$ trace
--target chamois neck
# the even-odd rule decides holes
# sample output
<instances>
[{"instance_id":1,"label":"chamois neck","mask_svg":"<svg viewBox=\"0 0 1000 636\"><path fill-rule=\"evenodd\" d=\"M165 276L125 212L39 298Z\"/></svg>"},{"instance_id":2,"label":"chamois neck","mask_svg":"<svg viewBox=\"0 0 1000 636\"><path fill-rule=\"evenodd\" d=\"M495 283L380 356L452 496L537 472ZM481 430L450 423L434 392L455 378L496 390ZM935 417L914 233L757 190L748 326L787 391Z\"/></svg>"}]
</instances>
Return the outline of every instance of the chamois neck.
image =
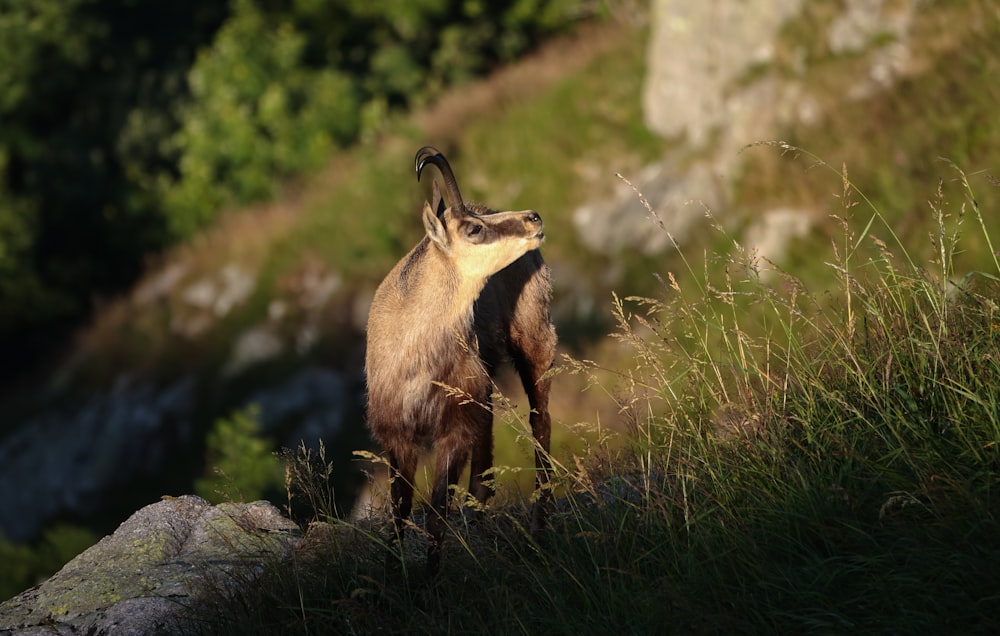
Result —
<instances>
[{"instance_id":1,"label":"chamois neck","mask_svg":"<svg viewBox=\"0 0 1000 636\"><path fill-rule=\"evenodd\" d=\"M426 267L423 274L436 283L424 287L431 291L432 301L438 305L442 311L453 317L470 319L473 306L486 284L488 277L466 275L449 255L432 245L428 245Z\"/></svg>"}]
</instances>

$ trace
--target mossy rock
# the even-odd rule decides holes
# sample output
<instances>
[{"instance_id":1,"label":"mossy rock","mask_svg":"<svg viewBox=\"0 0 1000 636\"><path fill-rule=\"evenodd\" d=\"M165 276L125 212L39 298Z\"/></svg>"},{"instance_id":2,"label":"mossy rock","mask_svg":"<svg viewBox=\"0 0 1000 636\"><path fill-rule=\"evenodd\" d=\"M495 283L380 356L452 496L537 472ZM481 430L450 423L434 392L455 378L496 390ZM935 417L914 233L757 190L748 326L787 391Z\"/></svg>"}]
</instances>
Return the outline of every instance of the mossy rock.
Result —
<instances>
[{"instance_id":1,"label":"mossy rock","mask_svg":"<svg viewBox=\"0 0 1000 636\"><path fill-rule=\"evenodd\" d=\"M209 595L226 595L236 586L251 583L267 563L288 558L301 538L298 527L268 502L211 504L195 495L164 499L133 514L117 530L72 560L50 579L0 605L0 633L130 634L196 632L197 620L189 610L193 604Z\"/></svg>"}]
</instances>

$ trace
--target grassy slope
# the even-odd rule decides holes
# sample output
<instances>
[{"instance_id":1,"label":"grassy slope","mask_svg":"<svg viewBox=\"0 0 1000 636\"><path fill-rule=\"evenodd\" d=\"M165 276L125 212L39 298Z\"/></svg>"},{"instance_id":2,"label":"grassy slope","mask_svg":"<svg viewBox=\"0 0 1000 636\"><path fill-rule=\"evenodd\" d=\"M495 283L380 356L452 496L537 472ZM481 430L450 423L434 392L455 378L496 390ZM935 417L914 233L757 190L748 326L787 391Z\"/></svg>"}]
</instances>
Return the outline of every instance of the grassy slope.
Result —
<instances>
[{"instance_id":1,"label":"grassy slope","mask_svg":"<svg viewBox=\"0 0 1000 636\"><path fill-rule=\"evenodd\" d=\"M622 397L637 435L631 450L620 455L596 454L583 466L566 463L560 483L579 495L565 500L541 546L523 535L524 512L516 504L459 531L438 581L421 580L419 547L396 564L370 536L345 530L316 567L275 571L262 587L268 610L249 619L252 626L269 630L342 629L396 633L487 632L912 633L917 631L991 633L999 627L992 609L1000 592L997 506L999 427L996 261L982 249L989 244L996 192L979 174L966 189L960 173L933 157L947 155L971 170L996 164L997 149L982 141L996 103L994 55L984 53L997 29L980 3L969 3L967 47L949 49L920 75L865 103L839 103L822 128L786 131L836 168L816 168L815 158L798 152L799 165L777 149L756 149L742 185L740 204L757 210L769 201L815 203L835 216L819 236L798 247L784 273L758 278L754 261L717 232L685 256L665 258L662 271L676 271L681 282L652 304L632 301L621 307L619 336L631 353L610 358L622 378L616 391L605 373L583 362L575 368ZM478 175L509 173L516 200L545 201L556 185L594 196L568 168L576 153L598 152L586 133L563 136L527 103L471 124L456 142L462 167ZM560 107L570 119L582 99L570 79L537 102ZM517 165L489 139L515 140L527 157ZM553 246L551 261L575 262L572 243ZM948 288L971 268L985 272L968 278L962 294ZM857 177L847 182L837 170L843 161ZM845 71L834 60L821 82ZM538 177L546 167L555 178Z\"/></svg>"},{"instance_id":2,"label":"grassy slope","mask_svg":"<svg viewBox=\"0 0 1000 636\"><path fill-rule=\"evenodd\" d=\"M1000 265L992 258L958 295L946 283L965 238L992 241L987 221L974 213L963 233L946 242L940 263L924 262L898 244L883 244L870 254L822 252L842 281L816 295L789 274L776 285L752 273L750 256L735 249L713 264L734 272L726 285L712 290L704 277L690 278L705 291L692 302L679 286L655 301L629 301L620 306L618 337L632 353L632 362L619 368L634 381L629 408L637 434L630 449L617 456L593 455L582 465L560 466L556 480L573 495L560 499L549 528L536 543L526 532L527 511L518 503L493 511L470 526L457 515L443 570L433 582L423 578L420 540L412 538L398 561L379 539L388 529L369 522L316 527L296 567L277 566L222 615L234 631L396 633L993 633L1000 627L994 609L1000 585L1000 391ZM853 241L874 242L864 228L847 225ZM848 182L842 195L847 210L857 194Z\"/></svg>"},{"instance_id":3,"label":"grassy slope","mask_svg":"<svg viewBox=\"0 0 1000 636\"><path fill-rule=\"evenodd\" d=\"M479 558L456 547L439 588L401 587L398 572L384 571L378 546L364 540L343 549L341 572L280 573L267 601L299 606L298 592L317 605L304 612L268 614L254 619L295 630L307 624L395 631L437 632L486 625L521 625L525 631L597 631L603 622L617 631L641 631L672 623L681 631L777 627L794 631L851 629L880 615L902 620L908 612L921 620L900 624L899 632L926 626L930 612L955 610L929 603L920 581L933 577L956 585L941 603L961 606L965 628L987 619L975 609L997 589L972 594L966 589L983 573L976 559L991 563L998 547L978 540L992 533L992 502L971 497L954 499L984 517L979 526L932 498L933 479L902 487L937 524L902 515L904 531L873 524L893 482L871 481L841 497L842 480L857 466L833 461L829 472L813 470L827 454L840 458L865 440L842 436L796 456L801 442L748 440L733 447L673 428L672 421L712 414L720 398L699 392L702 410L662 416L671 399L644 401L639 387L602 372L596 377L608 393L640 408L625 413L651 443L645 456L665 476L647 498L611 497L612 505L558 516L544 557L511 526L517 509L481 525L486 532L470 535ZM627 174L656 155L659 145L642 130L637 100L643 55L642 37L615 37L592 67L549 85L502 91L480 113L453 118L464 126L434 139L453 155L471 198L539 208L552 228L547 258L560 270L587 280L606 263L578 249L566 229L574 204L611 191L615 170ZM208 271L236 259L259 267L264 281L245 310L203 341L182 349L175 365L221 364L230 328L260 320L269 298L285 294L283 282L309 262L352 281L341 300L368 289L418 235L419 224L404 222L422 193L408 170L413 149L428 138L408 124L397 127L376 147L359 148L305 187L296 201L231 220L176 256ZM940 46L946 55L896 90L863 103L838 105L822 127L789 129L788 136L835 165L845 161L863 190L893 227L903 227L907 253L925 263L928 208L939 178L956 175L932 157L948 155L970 170L997 164L996 149L986 142L995 124L996 60L989 52L997 21L987 13L961 23L972 32ZM842 215L840 177L793 166L776 150L755 149L741 184L739 204L752 211L773 203L802 201ZM106 351L124 367L139 361L159 365L161 352L178 351L177 343L162 333L162 316L135 315L123 304L92 335L92 347ZM603 364L648 381L655 391L687 382L689 359L646 357L599 343ZM831 285L829 244L844 235L834 222L794 253L786 267L819 291ZM686 321L664 312L655 317L693 334L712 333L705 371L738 367L740 361L712 362L727 346L716 333L737 333L732 313ZM690 278L681 291L697 299L701 247L722 253L728 239L713 233L691 249L691 269L675 256L664 257L656 269ZM581 394L565 382L561 425L607 408L610 398L597 390ZM589 475L564 456L566 486L586 490ZM848 61L833 60L814 77L835 87ZM739 327L749 333L781 332L785 325L773 317ZM985 210L995 209L993 189L979 183L976 191ZM652 287L634 278L618 292L652 293ZM848 208L858 219L852 231L861 234L871 209ZM717 284L727 261L719 257L706 264ZM143 346L117 344L123 323ZM626 465L644 473L643 461L618 457L614 473ZM982 233L971 232L969 253L981 253ZM960 9L985 13L985 3L969 3ZM621 361L639 359L648 377ZM703 344L684 340L689 356ZM949 201L962 201L962 192L948 189ZM812 358L822 360L826 351L809 349ZM670 463L679 452L689 464ZM884 448L867 461L885 459ZM500 463L524 464L501 455Z\"/></svg>"},{"instance_id":4,"label":"grassy slope","mask_svg":"<svg viewBox=\"0 0 1000 636\"><path fill-rule=\"evenodd\" d=\"M1000 163L1000 151L994 141L1000 136L1000 123L995 116L1000 87L988 79L1000 71L1000 61L994 43L1000 28L995 5L977 0L934 4L931 10L917 12L909 56L916 73L901 80L891 91L859 101L845 95L865 68L860 56L832 56L823 47L816 21L822 17L809 12L785 27L776 55L775 73L795 77L793 58L805 47L809 71L798 78L818 97L823 115L817 125L791 125L778 137L802 147L839 170L844 165L860 189L884 215L911 251L925 255L931 247L925 239L931 216L927 203L933 198L939 179L954 181L958 176L943 160L951 161L969 172L990 171ZM741 181L741 198L751 208L763 203L804 205L835 214L840 213L834 198L840 191L823 170L789 171L787 155L757 149L750 152L751 161ZM965 255L958 256L958 267L978 262L985 256L981 237L969 237ZM981 187L976 191L983 209L996 209L1000 202L1000 192L994 187ZM809 268L814 244L794 252L791 266L798 273ZM830 235L837 235L837 222L826 224ZM822 3L811 5L812 13L822 14Z\"/></svg>"}]
</instances>

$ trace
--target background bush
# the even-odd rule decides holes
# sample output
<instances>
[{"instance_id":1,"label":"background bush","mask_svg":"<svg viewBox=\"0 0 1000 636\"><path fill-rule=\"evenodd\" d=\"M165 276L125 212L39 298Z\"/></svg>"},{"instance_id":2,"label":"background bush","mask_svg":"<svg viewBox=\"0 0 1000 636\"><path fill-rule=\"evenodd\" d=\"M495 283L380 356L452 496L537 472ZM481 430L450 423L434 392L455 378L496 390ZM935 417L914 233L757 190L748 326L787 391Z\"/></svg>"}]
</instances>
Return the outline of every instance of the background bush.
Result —
<instances>
[{"instance_id":1,"label":"background bush","mask_svg":"<svg viewBox=\"0 0 1000 636\"><path fill-rule=\"evenodd\" d=\"M228 501L256 501L275 493L280 493L284 483L283 470L277 457L271 452L272 444L260 431L259 412L255 406L234 412L228 417L217 420L206 439L205 475L194 482L194 493L213 503Z\"/></svg>"}]
</instances>

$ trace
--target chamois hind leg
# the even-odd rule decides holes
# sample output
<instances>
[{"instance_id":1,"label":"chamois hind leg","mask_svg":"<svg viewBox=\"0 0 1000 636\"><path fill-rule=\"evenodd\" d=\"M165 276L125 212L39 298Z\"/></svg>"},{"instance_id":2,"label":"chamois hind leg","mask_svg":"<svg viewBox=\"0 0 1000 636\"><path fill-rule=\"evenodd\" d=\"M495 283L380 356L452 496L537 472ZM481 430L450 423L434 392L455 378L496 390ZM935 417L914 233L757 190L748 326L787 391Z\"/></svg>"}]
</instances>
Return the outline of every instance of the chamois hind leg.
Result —
<instances>
[{"instance_id":1,"label":"chamois hind leg","mask_svg":"<svg viewBox=\"0 0 1000 636\"><path fill-rule=\"evenodd\" d=\"M550 452L551 422L549 411L549 397L551 386L551 379L541 377L551 368L554 357L554 333L552 343L538 343L530 352L518 352L514 357L514 363L529 401L530 410L529 421L535 442L536 489L540 492L533 510L531 529L536 532L545 526L551 492L548 487L551 470Z\"/></svg>"},{"instance_id":2,"label":"chamois hind leg","mask_svg":"<svg viewBox=\"0 0 1000 636\"><path fill-rule=\"evenodd\" d=\"M435 475L431 498L431 510L427 518L427 527L429 538L427 569L429 575L435 575L439 568L442 545L446 528L452 486L456 484L468 457L467 440L462 440L457 434L438 440L435 445Z\"/></svg>"},{"instance_id":3,"label":"chamois hind leg","mask_svg":"<svg viewBox=\"0 0 1000 636\"><path fill-rule=\"evenodd\" d=\"M417 454L411 450L401 452L397 451L389 451L391 509L393 514L395 533L394 542L401 543L406 519L410 516L414 491L414 482L417 464Z\"/></svg>"},{"instance_id":4,"label":"chamois hind leg","mask_svg":"<svg viewBox=\"0 0 1000 636\"><path fill-rule=\"evenodd\" d=\"M533 510L532 521L532 531L536 532L545 526L551 492L549 485L551 474L550 443L551 429L551 422L548 407L549 394L551 383L549 379L545 379L536 382L534 391L529 392L529 401L532 410L529 419L536 444L535 452L536 486L538 493L538 498Z\"/></svg>"}]
</instances>

